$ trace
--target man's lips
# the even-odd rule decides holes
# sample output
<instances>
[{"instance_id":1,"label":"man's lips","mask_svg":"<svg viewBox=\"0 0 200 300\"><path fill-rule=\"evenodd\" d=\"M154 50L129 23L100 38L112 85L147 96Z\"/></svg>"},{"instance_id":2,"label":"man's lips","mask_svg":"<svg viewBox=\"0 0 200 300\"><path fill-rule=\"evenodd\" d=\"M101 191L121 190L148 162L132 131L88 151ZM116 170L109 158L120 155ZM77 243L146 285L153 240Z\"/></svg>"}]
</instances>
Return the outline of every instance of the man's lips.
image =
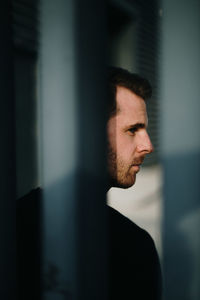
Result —
<instances>
[{"instance_id":1,"label":"man's lips","mask_svg":"<svg viewBox=\"0 0 200 300\"><path fill-rule=\"evenodd\" d=\"M136 163L132 164L132 166L136 172L139 172L141 164L143 163L143 159L142 161L134 162Z\"/></svg>"},{"instance_id":2,"label":"man's lips","mask_svg":"<svg viewBox=\"0 0 200 300\"><path fill-rule=\"evenodd\" d=\"M140 165L142 164L134 164L132 165L135 171L138 172L140 169Z\"/></svg>"},{"instance_id":3,"label":"man's lips","mask_svg":"<svg viewBox=\"0 0 200 300\"><path fill-rule=\"evenodd\" d=\"M142 161L138 161L133 163L132 165L135 166L139 166L143 163L143 159Z\"/></svg>"}]
</instances>

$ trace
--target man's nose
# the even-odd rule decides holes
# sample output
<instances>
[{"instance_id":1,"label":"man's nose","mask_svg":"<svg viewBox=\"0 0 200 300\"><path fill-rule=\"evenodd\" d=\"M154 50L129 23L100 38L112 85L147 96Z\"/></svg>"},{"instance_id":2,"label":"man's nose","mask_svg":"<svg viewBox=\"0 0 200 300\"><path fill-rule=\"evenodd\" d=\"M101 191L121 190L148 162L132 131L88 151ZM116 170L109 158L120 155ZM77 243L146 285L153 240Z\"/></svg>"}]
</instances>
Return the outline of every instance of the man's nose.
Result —
<instances>
[{"instance_id":1,"label":"man's nose","mask_svg":"<svg viewBox=\"0 0 200 300\"><path fill-rule=\"evenodd\" d=\"M146 154L152 153L154 150L154 148L150 138L147 132L143 133L143 134L138 142L137 149L138 152Z\"/></svg>"}]
</instances>

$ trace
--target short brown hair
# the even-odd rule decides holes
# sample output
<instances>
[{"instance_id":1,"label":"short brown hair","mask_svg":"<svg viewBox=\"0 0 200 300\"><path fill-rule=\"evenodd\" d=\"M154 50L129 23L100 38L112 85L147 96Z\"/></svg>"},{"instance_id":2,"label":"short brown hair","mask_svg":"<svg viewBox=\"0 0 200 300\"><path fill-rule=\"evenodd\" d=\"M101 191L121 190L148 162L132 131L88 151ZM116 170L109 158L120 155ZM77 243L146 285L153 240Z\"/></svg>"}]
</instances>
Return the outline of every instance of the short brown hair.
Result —
<instances>
[{"instance_id":1,"label":"short brown hair","mask_svg":"<svg viewBox=\"0 0 200 300\"><path fill-rule=\"evenodd\" d=\"M139 74L132 73L124 69L116 67L109 67L108 90L109 88L108 105L108 117L110 117L116 114L116 92L117 86L125 87L146 101L147 99L151 97L152 93L152 89L150 84L148 80L138 75Z\"/></svg>"}]
</instances>

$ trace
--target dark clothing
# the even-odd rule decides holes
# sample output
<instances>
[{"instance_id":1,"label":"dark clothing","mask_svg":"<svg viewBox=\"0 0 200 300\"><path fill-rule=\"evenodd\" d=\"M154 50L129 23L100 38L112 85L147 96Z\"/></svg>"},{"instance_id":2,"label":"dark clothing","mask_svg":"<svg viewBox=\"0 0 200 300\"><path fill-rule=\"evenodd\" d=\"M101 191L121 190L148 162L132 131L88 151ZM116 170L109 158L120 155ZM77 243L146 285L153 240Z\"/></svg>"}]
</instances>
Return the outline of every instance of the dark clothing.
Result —
<instances>
[{"instance_id":1,"label":"dark clothing","mask_svg":"<svg viewBox=\"0 0 200 300\"><path fill-rule=\"evenodd\" d=\"M17 300L26 300L24 299L33 300L41 300L41 270L42 246L41 240L42 236L41 215L41 191L38 187L38 189L33 190L28 194L21 198L17 200L17 222L16 226L17 240L17 288L18 286L17 295Z\"/></svg>"},{"instance_id":2,"label":"dark clothing","mask_svg":"<svg viewBox=\"0 0 200 300\"><path fill-rule=\"evenodd\" d=\"M109 223L110 229L109 233L110 247L109 257L110 265L110 289L109 293L110 295L109 300L153 300L161 300L161 276L160 265L156 249L153 241L149 234L115 210L109 207Z\"/></svg>"},{"instance_id":3,"label":"dark clothing","mask_svg":"<svg viewBox=\"0 0 200 300\"><path fill-rule=\"evenodd\" d=\"M160 300L161 282L160 266L158 256L152 239L149 234L112 208L108 207L109 217L109 259L110 265L109 280L109 300ZM42 247L41 238L42 228L41 223L42 219L41 212L42 207L41 200L41 190L37 189L22 198L18 200L17 211L17 245L18 253L17 257L18 289L18 299L22 300L27 298L27 294L29 299L40 300L41 290L41 257Z\"/></svg>"}]
</instances>

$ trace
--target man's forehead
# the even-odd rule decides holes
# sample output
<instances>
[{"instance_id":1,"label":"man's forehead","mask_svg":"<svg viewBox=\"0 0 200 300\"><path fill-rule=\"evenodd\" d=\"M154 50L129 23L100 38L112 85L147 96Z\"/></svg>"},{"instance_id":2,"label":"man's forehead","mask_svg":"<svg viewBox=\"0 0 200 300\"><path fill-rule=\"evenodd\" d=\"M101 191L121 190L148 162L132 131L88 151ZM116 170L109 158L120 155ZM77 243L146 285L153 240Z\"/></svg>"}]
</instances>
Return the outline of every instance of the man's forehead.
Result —
<instances>
[{"instance_id":1,"label":"man's forehead","mask_svg":"<svg viewBox=\"0 0 200 300\"><path fill-rule=\"evenodd\" d=\"M146 105L144 100L139 96L134 93L128 89L124 87L118 86L117 89L116 93L116 97L117 115L118 115L122 113L125 113L129 115L134 114L141 113L145 113L146 115Z\"/></svg>"}]
</instances>

